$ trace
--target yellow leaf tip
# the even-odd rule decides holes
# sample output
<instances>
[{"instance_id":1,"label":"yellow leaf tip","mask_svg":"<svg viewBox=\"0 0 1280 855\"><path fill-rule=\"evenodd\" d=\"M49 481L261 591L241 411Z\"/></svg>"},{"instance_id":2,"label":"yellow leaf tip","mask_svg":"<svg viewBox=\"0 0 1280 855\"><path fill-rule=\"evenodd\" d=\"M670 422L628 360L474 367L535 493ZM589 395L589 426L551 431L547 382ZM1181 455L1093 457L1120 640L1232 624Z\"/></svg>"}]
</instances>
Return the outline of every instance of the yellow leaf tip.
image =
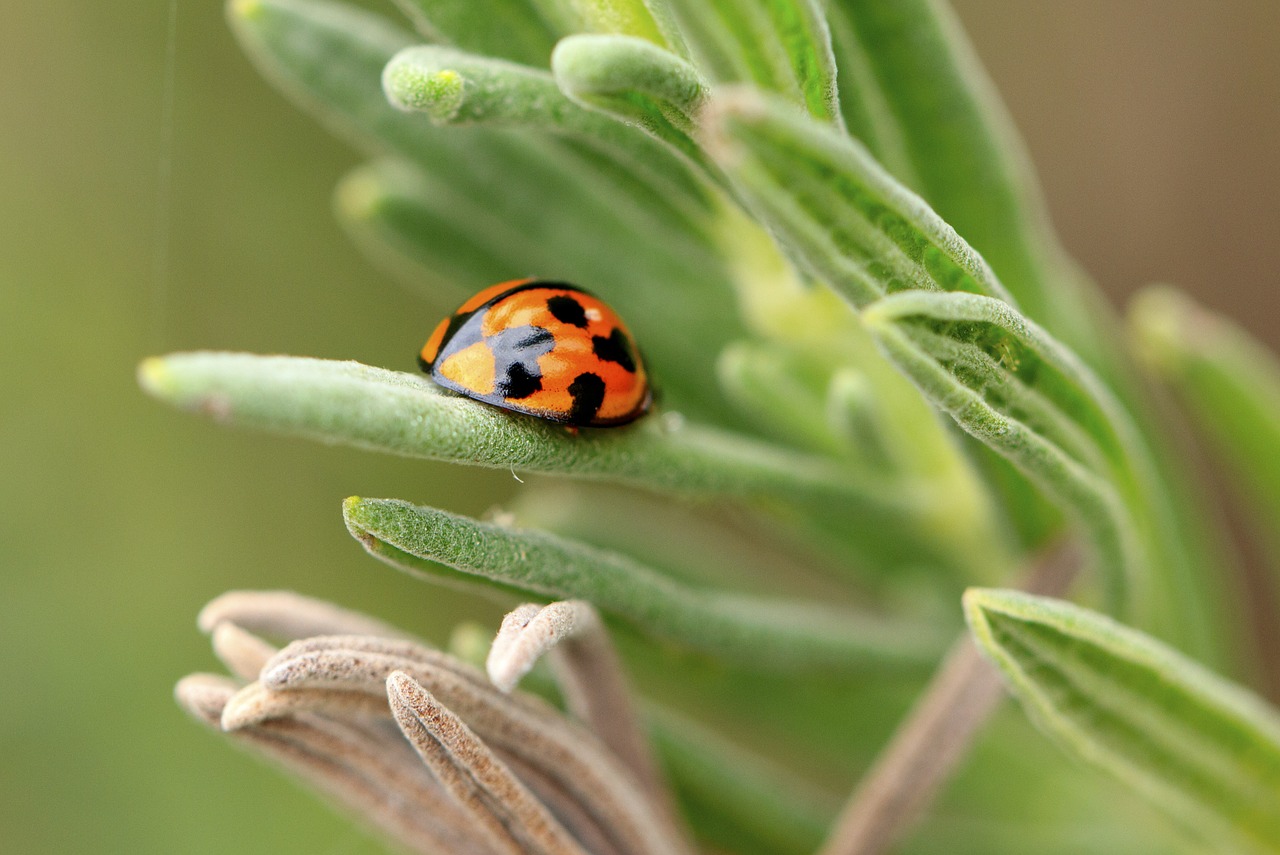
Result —
<instances>
[{"instance_id":1,"label":"yellow leaf tip","mask_svg":"<svg viewBox=\"0 0 1280 855\"><path fill-rule=\"evenodd\" d=\"M164 357L153 356L146 358L139 363L137 370L137 381L139 385L146 393L155 397L165 397L168 390L168 382L170 377Z\"/></svg>"},{"instance_id":2,"label":"yellow leaf tip","mask_svg":"<svg viewBox=\"0 0 1280 855\"><path fill-rule=\"evenodd\" d=\"M263 5L262 0L229 0L228 7L230 16L242 19L251 19L259 16L263 10Z\"/></svg>"},{"instance_id":3,"label":"yellow leaf tip","mask_svg":"<svg viewBox=\"0 0 1280 855\"><path fill-rule=\"evenodd\" d=\"M365 222L375 219L387 198L386 188L378 176L366 171L362 170L352 174L340 182L335 193L335 205L341 214L352 221Z\"/></svg>"}]
</instances>

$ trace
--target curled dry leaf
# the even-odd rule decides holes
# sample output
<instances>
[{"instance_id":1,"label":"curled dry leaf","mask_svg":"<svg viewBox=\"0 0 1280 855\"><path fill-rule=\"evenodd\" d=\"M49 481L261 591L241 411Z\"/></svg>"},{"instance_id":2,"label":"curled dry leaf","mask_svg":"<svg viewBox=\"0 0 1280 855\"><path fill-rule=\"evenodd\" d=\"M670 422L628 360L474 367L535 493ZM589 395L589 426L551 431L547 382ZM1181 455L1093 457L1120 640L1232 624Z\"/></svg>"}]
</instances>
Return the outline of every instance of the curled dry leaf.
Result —
<instances>
[{"instance_id":1,"label":"curled dry leaf","mask_svg":"<svg viewBox=\"0 0 1280 855\"><path fill-rule=\"evenodd\" d=\"M618 658L598 613L586 601L561 601L542 606L526 603L506 615L492 645L486 666L491 680L501 690L511 692L542 656L548 655L569 710L592 730L610 750L632 770L654 803L663 806L671 829L677 827L676 810L643 731Z\"/></svg>"},{"instance_id":2,"label":"curled dry leaf","mask_svg":"<svg viewBox=\"0 0 1280 855\"><path fill-rule=\"evenodd\" d=\"M391 839L414 852L489 855L685 855L693 850L669 817L665 794L655 794L652 780L643 780L601 739L536 697L497 690L478 670L361 615L291 594L239 592L216 600L202 612L201 626L213 634L215 649L231 671L249 683L208 675L192 675L179 683L176 692L180 704L198 720L288 770ZM594 611L568 605L576 624L600 633L590 645L612 654ZM295 631L338 633L298 639L279 650L244 626L288 640ZM345 633L368 629L385 630L389 635ZM620 675L613 675L613 686L626 691Z\"/></svg>"}]
</instances>

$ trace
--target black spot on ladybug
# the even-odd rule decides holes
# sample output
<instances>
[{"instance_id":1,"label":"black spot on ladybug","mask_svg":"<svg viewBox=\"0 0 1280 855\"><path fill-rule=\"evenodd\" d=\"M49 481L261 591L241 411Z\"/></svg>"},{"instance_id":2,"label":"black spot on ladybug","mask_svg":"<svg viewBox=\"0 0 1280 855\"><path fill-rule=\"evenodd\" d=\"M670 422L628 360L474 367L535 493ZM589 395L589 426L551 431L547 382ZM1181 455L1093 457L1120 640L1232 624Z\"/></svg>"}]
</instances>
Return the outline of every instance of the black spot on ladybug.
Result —
<instances>
[{"instance_id":1,"label":"black spot on ladybug","mask_svg":"<svg viewBox=\"0 0 1280 855\"><path fill-rule=\"evenodd\" d=\"M552 350L555 344L553 334L544 328L526 325L503 330L485 340L495 358L496 392L509 400L527 397L542 388L542 378L538 358Z\"/></svg>"},{"instance_id":2,"label":"black spot on ladybug","mask_svg":"<svg viewBox=\"0 0 1280 855\"><path fill-rule=\"evenodd\" d=\"M576 424L587 424L592 421L603 403L605 394L605 384L602 378L593 373L585 372L578 375L568 387L573 402L569 415L569 422Z\"/></svg>"},{"instance_id":3,"label":"black spot on ladybug","mask_svg":"<svg viewBox=\"0 0 1280 855\"><path fill-rule=\"evenodd\" d=\"M593 350L596 356L605 361L616 363L628 372L635 373L635 361L628 338L619 328L615 328L609 337L593 336Z\"/></svg>"},{"instance_id":4,"label":"black spot on ladybug","mask_svg":"<svg viewBox=\"0 0 1280 855\"><path fill-rule=\"evenodd\" d=\"M588 323L584 307L572 297L565 295L554 295L547 300L547 306L552 315L561 322L582 328L586 327Z\"/></svg>"},{"instance_id":5,"label":"black spot on ladybug","mask_svg":"<svg viewBox=\"0 0 1280 855\"><path fill-rule=\"evenodd\" d=\"M542 388L541 375L530 373L523 363L516 362L507 366L505 373L498 381L497 390L505 399L518 399L528 397Z\"/></svg>"}]
</instances>

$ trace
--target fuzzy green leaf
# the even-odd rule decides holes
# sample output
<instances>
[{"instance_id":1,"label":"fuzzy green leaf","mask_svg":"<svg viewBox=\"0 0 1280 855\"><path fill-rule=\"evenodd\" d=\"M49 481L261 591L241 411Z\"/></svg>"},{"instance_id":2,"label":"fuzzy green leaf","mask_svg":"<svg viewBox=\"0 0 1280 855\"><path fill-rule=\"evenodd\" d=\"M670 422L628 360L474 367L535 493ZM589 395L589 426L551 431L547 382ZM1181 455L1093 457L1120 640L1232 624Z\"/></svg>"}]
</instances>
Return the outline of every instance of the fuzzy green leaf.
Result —
<instances>
[{"instance_id":1,"label":"fuzzy green leaf","mask_svg":"<svg viewBox=\"0 0 1280 855\"><path fill-rule=\"evenodd\" d=\"M1002 302L968 294L915 292L888 296L863 313L865 320L886 350L939 407L951 413L963 427L1026 474L1051 497L1086 523L1101 553L1113 609L1125 598L1136 623L1185 649L1208 655L1225 647L1226 630L1213 634L1210 622L1217 593L1197 596L1209 583L1193 556L1179 549L1180 528L1171 511L1169 485L1161 481L1150 453L1127 410L1081 360L1040 328ZM1017 484L1008 484L1004 495L1017 498Z\"/></svg>"},{"instance_id":2,"label":"fuzzy green leaf","mask_svg":"<svg viewBox=\"0 0 1280 855\"><path fill-rule=\"evenodd\" d=\"M829 0L827 9L840 70L840 98L850 129L901 182L918 193L985 258L1026 316L1038 322L1089 364L1130 405L1143 433L1141 455L1150 461L1144 511L1147 546L1162 577L1154 610L1161 635L1219 664L1227 663L1232 624L1218 579L1229 570L1214 551L1214 536L1205 521L1200 492L1187 482L1175 450L1167 445L1162 422L1112 333L1113 310L1062 249L1050 225L1047 208L1022 142L950 7L939 0ZM1038 500L1020 479L997 473L1003 502L1019 518L1023 532L1044 531L1045 510L1032 510Z\"/></svg>"},{"instance_id":3,"label":"fuzzy green leaf","mask_svg":"<svg viewBox=\"0 0 1280 855\"><path fill-rule=\"evenodd\" d=\"M688 181L679 195L662 194L647 178L633 176L610 156L617 148L606 146L608 153L554 141L522 138L484 127L434 127L429 121L390 106L381 88L383 69L399 51L411 45L413 38L376 15L326 0L253 0L229 6L233 30L266 77L341 136L373 155L394 152L487 206L494 216L515 224L542 218L562 236L555 248L573 256L581 244L634 247L633 263L649 270L653 281L723 281L719 260L699 236L706 203ZM651 144L665 183L673 181L682 164L636 130L616 126L642 145ZM438 87L446 96L452 89L445 81ZM635 241L636 234L649 235L650 241ZM527 266L508 275L529 273ZM565 100L552 85L555 99Z\"/></svg>"},{"instance_id":4,"label":"fuzzy green leaf","mask_svg":"<svg viewBox=\"0 0 1280 855\"><path fill-rule=\"evenodd\" d=\"M1276 520L1280 520L1280 388L1280 361L1248 333L1223 317L1207 311L1172 289L1154 288L1140 294L1131 307L1130 323L1148 364L1175 388L1200 427L1255 503L1258 532L1269 541L1273 564L1280 569L1280 538L1276 534Z\"/></svg>"},{"instance_id":5,"label":"fuzzy green leaf","mask_svg":"<svg viewBox=\"0 0 1280 855\"><path fill-rule=\"evenodd\" d=\"M562 40L552 54L551 65L556 82L565 95L580 103L637 125L697 163L704 160L691 137L696 115L706 97L706 86L695 68L684 60L644 40L621 36L575 35Z\"/></svg>"},{"instance_id":6,"label":"fuzzy green leaf","mask_svg":"<svg viewBox=\"0 0 1280 855\"><path fill-rule=\"evenodd\" d=\"M624 556L603 551L542 532L517 530L395 500L350 498L343 506L348 529L373 555L403 570L439 577L441 565L505 588L552 599L583 599L649 637L666 640L717 657L770 669L810 669L839 670L932 664L945 643L934 627L830 608L824 604L762 599L685 587Z\"/></svg>"},{"instance_id":7,"label":"fuzzy green leaf","mask_svg":"<svg viewBox=\"0 0 1280 855\"><path fill-rule=\"evenodd\" d=\"M535 66L545 66L557 39L558 31L554 23L531 0L487 0L483 4L471 0L393 0L423 36L432 42L445 42L482 55L500 57Z\"/></svg>"},{"instance_id":8,"label":"fuzzy green leaf","mask_svg":"<svg viewBox=\"0 0 1280 855\"><path fill-rule=\"evenodd\" d=\"M847 367L834 374L828 387L824 410L828 429L844 447L854 449L865 464L876 469L889 470L894 464L890 450L889 429L884 419L884 403L876 399L871 382L863 372Z\"/></svg>"},{"instance_id":9,"label":"fuzzy green leaf","mask_svg":"<svg viewBox=\"0 0 1280 855\"><path fill-rule=\"evenodd\" d=\"M851 515L859 508L895 508L898 499L824 459L791 452L731 434L651 417L627 428L585 429L574 435L552 422L511 413L447 392L423 377L343 362L294 357L220 353L189 353L150 358L139 369L140 382L149 393L178 407L206 414L222 422L401 455L492 467L615 480L655 490L692 495L726 495L758 501L791 501L814 506L834 506Z\"/></svg>"},{"instance_id":10,"label":"fuzzy green leaf","mask_svg":"<svg viewBox=\"0 0 1280 855\"><path fill-rule=\"evenodd\" d=\"M743 416L789 445L835 456L847 456L859 450L835 434L825 412L831 370L829 365L810 356L772 343L743 341L733 343L722 352L717 365L718 377L730 400L737 405Z\"/></svg>"},{"instance_id":11,"label":"fuzzy green leaf","mask_svg":"<svg viewBox=\"0 0 1280 855\"><path fill-rule=\"evenodd\" d=\"M1113 609L1133 595L1128 590L1146 570L1135 523L1124 506L1131 465L1126 452L1131 428L1121 408L1081 361L1003 301L972 294L910 291L886 297L864 309L863 320L885 351L938 407L951 415L967 432L1015 464L1040 487L1075 514L1086 525L1099 552Z\"/></svg>"},{"instance_id":12,"label":"fuzzy green leaf","mask_svg":"<svg viewBox=\"0 0 1280 855\"><path fill-rule=\"evenodd\" d=\"M843 127L843 121L838 104L835 60L822 3L809 0L657 0L665 15L679 27L686 45L697 66L718 83L734 82L747 83L778 93L816 119Z\"/></svg>"},{"instance_id":13,"label":"fuzzy green leaf","mask_svg":"<svg viewBox=\"0 0 1280 855\"><path fill-rule=\"evenodd\" d=\"M538 238L547 221L539 219L530 224L539 230L521 229L495 216L481 201L455 187L453 183L399 160L383 159L360 167L345 176L336 188L334 205L339 219L362 249L419 293L441 317L475 292L461 283L499 282L515 270L553 271L556 277L577 281L560 273L567 260L551 258L548 243Z\"/></svg>"},{"instance_id":14,"label":"fuzzy green leaf","mask_svg":"<svg viewBox=\"0 0 1280 855\"><path fill-rule=\"evenodd\" d=\"M442 46L414 46L397 53L387 65L382 76L384 90L393 105L403 110L425 112L436 124L476 124L547 129L553 131L589 135L613 126L611 122L574 104L561 93L548 72L511 62L470 54Z\"/></svg>"},{"instance_id":15,"label":"fuzzy green leaf","mask_svg":"<svg viewBox=\"0 0 1280 855\"><path fill-rule=\"evenodd\" d=\"M644 0L540 0L540 2L554 3L564 10L564 14L576 22L575 30L592 33L624 35L642 38L665 47L666 37L649 9L649 3Z\"/></svg>"},{"instance_id":16,"label":"fuzzy green leaf","mask_svg":"<svg viewBox=\"0 0 1280 855\"><path fill-rule=\"evenodd\" d=\"M503 128L545 132L566 138L595 155L594 164L600 175L636 200L661 221L656 225L671 233L670 240L691 253L703 252L708 240L707 221L713 212L711 199L687 167L656 140L594 110L586 109L562 94L550 73L501 60L480 57L438 46L417 46L399 52L387 65L382 78L388 99L401 110L423 112L437 125Z\"/></svg>"},{"instance_id":17,"label":"fuzzy green leaf","mask_svg":"<svg viewBox=\"0 0 1280 855\"><path fill-rule=\"evenodd\" d=\"M858 308L887 293L907 289L962 290L1004 298L1007 294L982 259L918 197L891 177L859 143L804 115L786 103L750 90L735 88L715 93L702 115L702 143L759 219L769 226L801 268L827 283Z\"/></svg>"},{"instance_id":18,"label":"fuzzy green leaf","mask_svg":"<svg viewBox=\"0 0 1280 855\"><path fill-rule=\"evenodd\" d=\"M339 201L367 245L399 267L416 288L452 280L428 296L438 304L446 294L468 294L489 283L529 274L578 282L604 296L632 322L657 370L672 378L670 403L699 418L722 420L726 412L710 374L711 363L722 344L744 333L737 317L722 308L733 297L724 266L700 231L705 210L695 197L663 195L643 170L628 170L609 154L563 143L516 138L511 132L480 127L435 127L424 117L397 110L386 101L380 82L386 64L413 39L380 17L325 0L257 0L229 7L233 26L243 45L265 73L289 95L365 151L396 154L422 172L414 179L407 166L367 173ZM655 148L670 166L683 167L641 132L599 116L595 118ZM617 247L627 247L627 263L619 264ZM396 257L407 252L414 263L406 268ZM699 363L709 366L705 373L686 369ZM400 185L387 191L387 180Z\"/></svg>"},{"instance_id":19,"label":"fuzzy green leaf","mask_svg":"<svg viewBox=\"0 0 1280 855\"><path fill-rule=\"evenodd\" d=\"M1113 774L1222 852L1280 853L1280 716L1262 701L1143 634L1071 604L1010 591L974 589L965 594L965 612L977 642L1002 671L1008 685L1032 718L1068 752Z\"/></svg>"},{"instance_id":20,"label":"fuzzy green leaf","mask_svg":"<svg viewBox=\"0 0 1280 855\"><path fill-rule=\"evenodd\" d=\"M827 5L841 71L840 93L851 129L903 183L915 189L988 260L1030 316L1054 329L1061 318L1060 304L1072 304L1078 314L1081 308L1074 281L1058 274L1064 258L1048 225L1046 208L1026 154L998 97L949 7L933 0L833 0Z\"/></svg>"}]
</instances>

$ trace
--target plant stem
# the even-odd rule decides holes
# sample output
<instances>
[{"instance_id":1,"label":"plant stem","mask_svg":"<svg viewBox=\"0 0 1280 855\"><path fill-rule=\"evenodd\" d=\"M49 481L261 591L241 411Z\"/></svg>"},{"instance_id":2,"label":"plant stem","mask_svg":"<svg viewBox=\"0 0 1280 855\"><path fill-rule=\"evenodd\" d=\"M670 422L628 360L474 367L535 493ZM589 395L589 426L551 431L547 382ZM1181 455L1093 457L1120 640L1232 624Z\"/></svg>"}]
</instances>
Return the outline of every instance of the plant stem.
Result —
<instances>
[{"instance_id":1,"label":"plant stem","mask_svg":"<svg viewBox=\"0 0 1280 855\"><path fill-rule=\"evenodd\" d=\"M878 855L886 852L916 822L963 759L979 731L997 707L1005 691L997 669L982 656L967 631L954 644L928 686L847 803L819 855ZM1082 559L1077 545L1069 542L1042 555L1033 565L1021 589L1049 596L1062 596L1075 578Z\"/></svg>"}]
</instances>

